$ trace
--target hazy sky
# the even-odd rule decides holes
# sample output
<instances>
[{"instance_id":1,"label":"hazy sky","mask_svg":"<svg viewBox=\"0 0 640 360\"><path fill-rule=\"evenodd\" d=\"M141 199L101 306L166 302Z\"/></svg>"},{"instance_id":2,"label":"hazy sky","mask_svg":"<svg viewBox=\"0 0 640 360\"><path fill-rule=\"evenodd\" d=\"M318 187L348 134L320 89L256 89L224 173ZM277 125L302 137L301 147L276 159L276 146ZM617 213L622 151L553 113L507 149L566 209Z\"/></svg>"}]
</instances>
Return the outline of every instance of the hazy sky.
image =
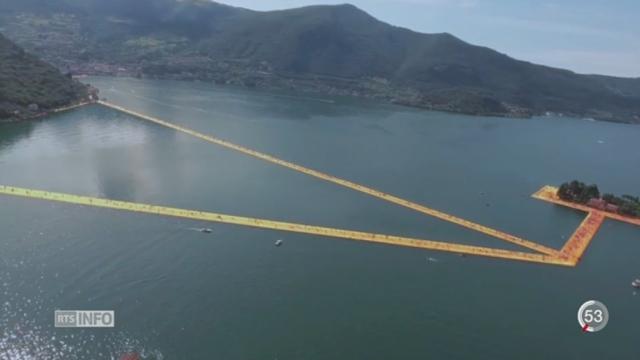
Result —
<instances>
[{"instance_id":1,"label":"hazy sky","mask_svg":"<svg viewBox=\"0 0 640 360\"><path fill-rule=\"evenodd\" d=\"M258 10L281 9L316 4L335 4L349 2L365 10L381 20L422 32L449 32L471 43L490 47L514 57L538 63L570 69L580 73L596 73L640 78L640 0L424 0L221 0L217 1L223 3Z\"/></svg>"}]
</instances>

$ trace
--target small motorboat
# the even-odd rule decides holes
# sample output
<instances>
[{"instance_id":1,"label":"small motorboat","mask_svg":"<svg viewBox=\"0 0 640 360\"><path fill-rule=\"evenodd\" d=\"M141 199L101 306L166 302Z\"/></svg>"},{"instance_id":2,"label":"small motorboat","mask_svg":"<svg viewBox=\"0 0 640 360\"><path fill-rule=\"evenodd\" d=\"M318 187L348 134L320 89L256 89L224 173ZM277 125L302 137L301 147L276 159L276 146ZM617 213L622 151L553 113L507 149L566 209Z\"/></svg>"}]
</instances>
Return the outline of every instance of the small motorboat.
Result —
<instances>
[{"instance_id":1,"label":"small motorboat","mask_svg":"<svg viewBox=\"0 0 640 360\"><path fill-rule=\"evenodd\" d=\"M633 285L631 286L637 289L640 289L640 279L635 279L637 280L632 281L631 285Z\"/></svg>"},{"instance_id":2,"label":"small motorboat","mask_svg":"<svg viewBox=\"0 0 640 360\"><path fill-rule=\"evenodd\" d=\"M275 246L279 247L280 246L283 244L283 240L282 239L278 239L275 243Z\"/></svg>"},{"instance_id":3,"label":"small motorboat","mask_svg":"<svg viewBox=\"0 0 640 360\"><path fill-rule=\"evenodd\" d=\"M200 232L210 234L208 233L212 233L213 230L209 228L204 228L200 229Z\"/></svg>"}]
</instances>

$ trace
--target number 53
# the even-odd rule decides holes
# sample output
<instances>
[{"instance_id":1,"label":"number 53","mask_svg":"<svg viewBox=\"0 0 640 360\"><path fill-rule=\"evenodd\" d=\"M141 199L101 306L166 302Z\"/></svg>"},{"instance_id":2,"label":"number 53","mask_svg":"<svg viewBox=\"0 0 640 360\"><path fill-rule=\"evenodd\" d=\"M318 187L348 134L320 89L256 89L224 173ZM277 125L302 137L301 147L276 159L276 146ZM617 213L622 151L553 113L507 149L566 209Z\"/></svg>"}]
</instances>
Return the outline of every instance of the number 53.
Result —
<instances>
[{"instance_id":1,"label":"number 53","mask_svg":"<svg viewBox=\"0 0 640 360\"><path fill-rule=\"evenodd\" d=\"M586 323L590 323L594 322L599 323L603 321L603 314L602 310L594 310L588 309L590 310L586 310L584 315L584 319Z\"/></svg>"}]
</instances>

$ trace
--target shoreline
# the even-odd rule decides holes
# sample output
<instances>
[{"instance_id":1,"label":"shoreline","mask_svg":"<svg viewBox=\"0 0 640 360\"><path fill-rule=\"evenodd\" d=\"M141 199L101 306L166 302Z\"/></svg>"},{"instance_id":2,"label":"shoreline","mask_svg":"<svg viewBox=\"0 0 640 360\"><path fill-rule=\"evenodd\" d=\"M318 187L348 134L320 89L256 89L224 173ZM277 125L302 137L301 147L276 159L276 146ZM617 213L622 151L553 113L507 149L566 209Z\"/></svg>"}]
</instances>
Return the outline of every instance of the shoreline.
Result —
<instances>
[{"instance_id":1,"label":"shoreline","mask_svg":"<svg viewBox=\"0 0 640 360\"><path fill-rule=\"evenodd\" d=\"M374 78L366 79L346 79L307 75L297 76L276 73L232 76L224 80L219 80L174 74L153 75L129 72L112 73L98 72L84 72L73 75L77 80L93 77L129 78L143 80L162 80L207 83L217 86L236 86L247 90L274 91L290 91L297 94L311 94L319 96L336 96L375 101L407 108L450 113L470 116L527 119L553 114L562 117L581 119L593 119L597 121L622 124L640 125L640 120L617 118L613 115L601 117L587 113L583 114L550 110L531 109L501 101L489 94L480 93L472 89L444 89L440 91L424 92L414 88L400 85L394 85L389 82ZM494 105L477 105L486 102Z\"/></svg>"},{"instance_id":2,"label":"shoreline","mask_svg":"<svg viewBox=\"0 0 640 360\"><path fill-rule=\"evenodd\" d=\"M589 213L602 213L605 217L630 224L640 226L640 217L632 217L613 212L595 209L586 205L563 200L558 197L557 194L558 188L551 186L545 186L532 195L534 198L581 211Z\"/></svg>"},{"instance_id":3,"label":"shoreline","mask_svg":"<svg viewBox=\"0 0 640 360\"><path fill-rule=\"evenodd\" d=\"M437 112L472 117L509 119L516 120L528 120L547 117L554 115L561 118L580 120L585 122L586 118L576 114L552 113L553 112L539 113L533 113L527 116L520 116L512 114L491 113L481 114L428 107L406 103L382 97L370 96L358 96L349 94L331 93L306 89L300 89L296 91L289 89L280 88L262 87L259 86L251 87L236 83L224 84L209 81L194 79L184 79L168 77L140 77L129 74L79 74L74 76L74 79L81 81L85 84L92 84L86 80L93 78L127 79L141 81L149 80L160 81L172 81L188 83L204 84L208 84L214 87L224 88L268 94L287 94L287 96L300 97L307 95L311 95L325 98L329 101L334 101L328 99L350 99L364 101L369 101L391 106L396 106L407 109ZM625 125L640 125L640 123L608 120L593 120L596 122L601 122Z\"/></svg>"},{"instance_id":4,"label":"shoreline","mask_svg":"<svg viewBox=\"0 0 640 360\"><path fill-rule=\"evenodd\" d=\"M30 116L22 117L12 117L0 120L0 124L7 124L38 120L49 116L68 111L76 109L88 105L95 104L97 101L83 101L59 107L40 112Z\"/></svg>"}]
</instances>

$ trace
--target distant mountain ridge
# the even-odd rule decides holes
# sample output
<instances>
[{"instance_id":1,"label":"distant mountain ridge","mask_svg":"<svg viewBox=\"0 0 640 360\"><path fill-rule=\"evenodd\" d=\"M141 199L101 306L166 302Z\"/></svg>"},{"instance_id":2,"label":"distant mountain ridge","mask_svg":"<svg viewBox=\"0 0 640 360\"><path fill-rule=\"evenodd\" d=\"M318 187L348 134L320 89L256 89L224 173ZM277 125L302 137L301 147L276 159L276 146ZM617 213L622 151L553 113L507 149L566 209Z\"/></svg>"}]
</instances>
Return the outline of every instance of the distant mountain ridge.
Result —
<instances>
[{"instance_id":1,"label":"distant mountain ridge","mask_svg":"<svg viewBox=\"0 0 640 360\"><path fill-rule=\"evenodd\" d=\"M526 116L551 112L607 120L640 123L640 80L594 75L581 75L568 71L516 60L488 48L471 45L449 34L424 34L383 23L353 5L314 6L278 11L261 12L238 8L204 0L5 0L0 7L0 27L20 44L58 66L79 73L118 74L149 77L204 80L270 89L286 89L377 98L387 101L432 109L484 115Z\"/></svg>"},{"instance_id":2,"label":"distant mountain ridge","mask_svg":"<svg viewBox=\"0 0 640 360\"><path fill-rule=\"evenodd\" d=\"M54 67L27 53L0 34L0 121L24 119L46 111L53 108L65 106L86 98L88 94L85 86L63 75Z\"/></svg>"}]
</instances>

